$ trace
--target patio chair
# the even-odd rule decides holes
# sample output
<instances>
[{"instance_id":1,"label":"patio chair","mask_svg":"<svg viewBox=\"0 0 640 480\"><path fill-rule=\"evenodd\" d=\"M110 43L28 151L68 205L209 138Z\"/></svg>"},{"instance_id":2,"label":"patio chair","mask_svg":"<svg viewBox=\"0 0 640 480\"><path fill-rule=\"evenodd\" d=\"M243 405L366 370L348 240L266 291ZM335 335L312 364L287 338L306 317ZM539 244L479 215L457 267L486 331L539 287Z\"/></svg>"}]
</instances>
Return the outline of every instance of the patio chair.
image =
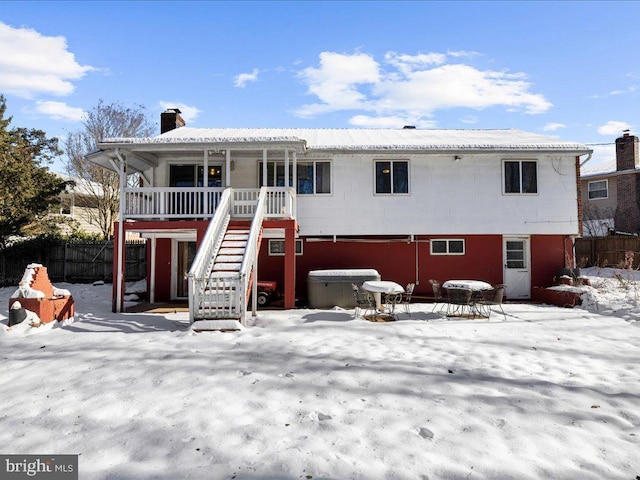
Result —
<instances>
[{"instance_id":1,"label":"patio chair","mask_svg":"<svg viewBox=\"0 0 640 480\"><path fill-rule=\"evenodd\" d=\"M505 319L507 318L502 306L504 296L504 292L506 285L502 284L499 284L494 287L494 290L488 292L484 296L482 303L482 305L487 307L487 312L490 317L490 315L492 306L498 306L500 309Z\"/></svg>"},{"instance_id":2,"label":"patio chair","mask_svg":"<svg viewBox=\"0 0 640 480\"><path fill-rule=\"evenodd\" d=\"M431 285L433 290L434 296L434 305L432 309L432 312L434 312L439 302L440 303L446 303L446 300L442 295L441 283L435 280L431 279L430 278L429 282Z\"/></svg>"},{"instance_id":3,"label":"patio chair","mask_svg":"<svg viewBox=\"0 0 640 480\"><path fill-rule=\"evenodd\" d=\"M465 316L465 310L468 314L472 314L475 319L475 309L472 300L472 292L470 289L454 288L448 289L447 312L447 316Z\"/></svg>"},{"instance_id":4,"label":"patio chair","mask_svg":"<svg viewBox=\"0 0 640 480\"><path fill-rule=\"evenodd\" d=\"M406 313L410 316L411 316L410 307L411 298L415 287L415 283L410 283L406 286L405 291L402 295L402 299L401 302L403 306L405 313Z\"/></svg>"},{"instance_id":5,"label":"patio chair","mask_svg":"<svg viewBox=\"0 0 640 480\"><path fill-rule=\"evenodd\" d=\"M364 310L364 315L359 316L366 316L368 310L370 310L375 313L377 305L375 299L369 292L363 291L356 284L352 284L353 291L355 303L355 316L357 317L360 310Z\"/></svg>"}]
</instances>

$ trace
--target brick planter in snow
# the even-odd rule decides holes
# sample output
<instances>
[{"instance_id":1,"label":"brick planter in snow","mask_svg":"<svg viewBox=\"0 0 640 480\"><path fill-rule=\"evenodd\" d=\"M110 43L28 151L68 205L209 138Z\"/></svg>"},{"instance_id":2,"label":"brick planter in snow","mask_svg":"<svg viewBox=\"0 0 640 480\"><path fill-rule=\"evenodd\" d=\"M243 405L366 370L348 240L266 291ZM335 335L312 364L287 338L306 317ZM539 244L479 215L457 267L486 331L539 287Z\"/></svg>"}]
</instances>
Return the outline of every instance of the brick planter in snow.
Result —
<instances>
[{"instance_id":1,"label":"brick planter in snow","mask_svg":"<svg viewBox=\"0 0 640 480\"><path fill-rule=\"evenodd\" d=\"M74 303L73 298L68 290L55 288L51 283L46 268L38 264L30 264L26 269L18 288L9 301L9 309L17 300L21 304L23 308L35 313L39 318L42 323L48 323L55 320L62 321L72 319L74 315Z\"/></svg>"}]
</instances>

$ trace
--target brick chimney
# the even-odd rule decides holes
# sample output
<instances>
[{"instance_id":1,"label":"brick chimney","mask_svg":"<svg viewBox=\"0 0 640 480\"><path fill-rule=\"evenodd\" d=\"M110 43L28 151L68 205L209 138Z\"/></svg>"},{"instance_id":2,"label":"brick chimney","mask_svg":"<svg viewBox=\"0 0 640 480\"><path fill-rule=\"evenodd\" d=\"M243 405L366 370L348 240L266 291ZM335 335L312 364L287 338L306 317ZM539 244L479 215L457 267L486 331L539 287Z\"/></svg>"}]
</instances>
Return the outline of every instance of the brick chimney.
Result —
<instances>
[{"instance_id":1,"label":"brick chimney","mask_svg":"<svg viewBox=\"0 0 640 480\"><path fill-rule=\"evenodd\" d=\"M639 160L638 137L629 134L629 130L625 130L622 137L617 138L615 142L616 146L616 168L618 171L635 169L639 164Z\"/></svg>"},{"instance_id":2,"label":"brick chimney","mask_svg":"<svg viewBox=\"0 0 640 480\"><path fill-rule=\"evenodd\" d=\"M161 113L161 134L175 129L180 127L184 127L186 124L181 115L181 111L177 108L170 108Z\"/></svg>"},{"instance_id":3,"label":"brick chimney","mask_svg":"<svg viewBox=\"0 0 640 480\"><path fill-rule=\"evenodd\" d=\"M626 130L622 137L616 139L616 167L617 171L627 171L627 173L616 176L617 184L617 207L615 213L615 229L622 232L631 233L640 233L640 170L635 171L639 166L639 158L638 137L631 135Z\"/></svg>"}]
</instances>

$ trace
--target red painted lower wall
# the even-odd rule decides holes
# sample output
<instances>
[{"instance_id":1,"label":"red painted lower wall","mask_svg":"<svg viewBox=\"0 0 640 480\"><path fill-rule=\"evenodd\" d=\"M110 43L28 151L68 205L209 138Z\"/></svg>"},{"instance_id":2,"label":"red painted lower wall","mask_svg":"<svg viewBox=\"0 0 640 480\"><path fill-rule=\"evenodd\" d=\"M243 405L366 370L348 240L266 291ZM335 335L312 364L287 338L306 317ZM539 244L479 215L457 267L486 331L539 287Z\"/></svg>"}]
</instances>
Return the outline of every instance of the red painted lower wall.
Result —
<instances>
[{"instance_id":1,"label":"red painted lower wall","mask_svg":"<svg viewBox=\"0 0 640 480\"><path fill-rule=\"evenodd\" d=\"M303 238L303 255L296 256L296 297L304 301L307 295L307 275L310 270L372 268L377 270L383 279L395 281L403 285L418 280L414 295L431 295L432 291L428 279L435 279L443 282L448 279L463 278L483 280L493 284L503 283L503 239L502 235L434 236L421 235L415 237L413 242L380 238L327 240L312 240ZM531 259L531 287L552 286L557 270L565 265L565 252L571 252L571 238L560 235L532 235L530 239ZM171 275L173 267L171 263L171 238L157 238L156 245L155 301L160 302L170 301L171 293ZM259 260L258 279L276 281L280 292L284 292L284 256L268 256L268 242L266 238L262 243ZM465 255L430 255L430 238L444 239L448 238L465 239ZM198 245L204 235L208 222L195 222L149 222L148 228L185 228L196 229ZM149 247L147 254L149 273L151 263ZM141 231L140 225L135 229Z\"/></svg>"},{"instance_id":2,"label":"red painted lower wall","mask_svg":"<svg viewBox=\"0 0 640 480\"><path fill-rule=\"evenodd\" d=\"M308 272L312 270L372 268L378 271L383 279L395 281L403 285L418 280L414 295L431 295L432 290L428 280L435 279L443 282L448 279L462 278L483 280L493 284L503 283L503 237L499 235L447 236L438 235L438 239L452 238L465 239L466 255L430 255L429 236L416 236L417 242L372 240L366 241L309 241L303 238L303 255L296 257L296 293L299 298L306 298ZM535 235L531 237L531 286L551 286L557 269L564 267L566 237L558 235ZM264 247L260 253L259 276L260 280L276 280L282 289L284 256L269 256Z\"/></svg>"}]
</instances>

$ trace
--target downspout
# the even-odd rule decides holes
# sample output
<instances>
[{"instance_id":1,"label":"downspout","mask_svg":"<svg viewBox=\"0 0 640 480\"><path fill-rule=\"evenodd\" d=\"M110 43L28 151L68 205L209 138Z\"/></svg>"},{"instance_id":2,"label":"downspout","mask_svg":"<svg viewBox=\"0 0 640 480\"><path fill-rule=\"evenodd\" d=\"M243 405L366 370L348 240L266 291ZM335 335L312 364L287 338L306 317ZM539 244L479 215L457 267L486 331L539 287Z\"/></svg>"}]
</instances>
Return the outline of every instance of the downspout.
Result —
<instances>
[{"instance_id":1,"label":"downspout","mask_svg":"<svg viewBox=\"0 0 640 480\"><path fill-rule=\"evenodd\" d=\"M123 290L122 292L123 276L124 242L124 219L125 199L124 190L126 182L125 176L126 172L125 167L125 159L120 155L119 148L115 147L115 154L119 161L118 169L119 177L119 188L120 192L118 234L118 248L116 298L116 313L122 312Z\"/></svg>"},{"instance_id":2,"label":"downspout","mask_svg":"<svg viewBox=\"0 0 640 480\"><path fill-rule=\"evenodd\" d=\"M580 162L580 167L581 167L587 163L587 162L591 160L593 152L589 152L591 153L588 153L588 157L581 163ZM583 155L578 155L578 159L581 156Z\"/></svg>"}]
</instances>

